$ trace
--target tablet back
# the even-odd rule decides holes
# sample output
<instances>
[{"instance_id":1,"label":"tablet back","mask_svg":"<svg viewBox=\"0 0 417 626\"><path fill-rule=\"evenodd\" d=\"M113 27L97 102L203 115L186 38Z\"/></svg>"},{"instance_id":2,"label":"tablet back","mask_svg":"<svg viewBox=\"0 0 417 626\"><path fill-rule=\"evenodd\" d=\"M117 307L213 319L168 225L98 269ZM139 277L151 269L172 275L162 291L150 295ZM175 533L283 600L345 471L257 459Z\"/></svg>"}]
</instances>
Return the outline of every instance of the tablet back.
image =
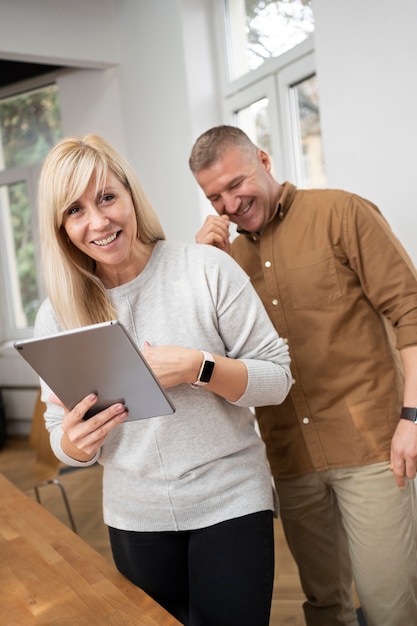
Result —
<instances>
[{"instance_id":1,"label":"tablet back","mask_svg":"<svg viewBox=\"0 0 417 626\"><path fill-rule=\"evenodd\" d=\"M60 399L67 408L71 409L91 392L98 394L97 403L87 415L85 419L119 401L125 403L130 412L126 421L171 414L175 412L175 408L168 396L161 386L141 353L129 336L126 330L119 321L111 321L69 330L54 335L15 341L14 347Z\"/></svg>"}]
</instances>

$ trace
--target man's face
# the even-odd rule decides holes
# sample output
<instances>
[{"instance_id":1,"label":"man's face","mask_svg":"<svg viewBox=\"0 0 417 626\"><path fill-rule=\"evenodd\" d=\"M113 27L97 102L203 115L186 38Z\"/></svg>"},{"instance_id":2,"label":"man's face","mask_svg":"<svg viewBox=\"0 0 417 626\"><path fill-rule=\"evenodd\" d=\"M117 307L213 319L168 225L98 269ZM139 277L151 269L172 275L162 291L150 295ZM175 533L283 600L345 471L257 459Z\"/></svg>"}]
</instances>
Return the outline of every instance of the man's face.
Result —
<instances>
[{"instance_id":1,"label":"man's face","mask_svg":"<svg viewBox=\"0 0 417 626\"><path fill-rule=\"evenodd\" d=\"M278 185L270 173L270 160L267 154L259 149L256 155L249 154L236 147L227 149L221 158L210 167L196 173L195 178L216 211L220 215L227 214L231 221L243 229L250 232L257 232L263 229L268 222L276 206Z\"/></svg>"}]
</instances>

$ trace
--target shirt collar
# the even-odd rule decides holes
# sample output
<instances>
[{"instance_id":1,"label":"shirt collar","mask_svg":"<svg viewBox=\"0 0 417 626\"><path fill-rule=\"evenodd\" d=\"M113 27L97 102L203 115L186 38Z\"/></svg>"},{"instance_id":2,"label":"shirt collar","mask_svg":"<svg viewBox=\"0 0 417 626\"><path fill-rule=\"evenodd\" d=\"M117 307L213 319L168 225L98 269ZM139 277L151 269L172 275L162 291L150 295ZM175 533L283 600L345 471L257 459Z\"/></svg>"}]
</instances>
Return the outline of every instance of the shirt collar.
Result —
<instances>
[{"instance_id":1,"label":"shirt collar","mask_svg":"<svg viewBox=\"0 0 417 626\"><path fill-rule=\"evenodd\" d=\"M270 220L266 226L266 228L271 224L276 221L282 221L290 208L294 198L296 191L296 187L292 184L286 181L283 185L283 189L281 195L277 204L271 216ZM251 238L256 239L261 235L263 231L255 233L251 233L245 230L238 227L236 231L240 234L248 236Z\"/></svg>"}]
</instances>

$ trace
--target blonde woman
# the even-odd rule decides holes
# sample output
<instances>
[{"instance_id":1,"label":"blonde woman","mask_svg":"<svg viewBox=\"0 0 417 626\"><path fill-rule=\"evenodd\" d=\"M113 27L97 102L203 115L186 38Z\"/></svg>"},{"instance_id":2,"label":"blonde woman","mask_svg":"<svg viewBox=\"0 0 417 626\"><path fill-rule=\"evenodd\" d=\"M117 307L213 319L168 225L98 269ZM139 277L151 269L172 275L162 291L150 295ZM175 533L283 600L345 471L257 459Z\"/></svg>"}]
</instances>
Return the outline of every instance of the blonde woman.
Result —
<instances>
[{"instance_id":1,"label":"blonde woman","mask_svg":"<svg viewBox=\"0 0 417 626\"><path fill-rule=\"evenodd\" d=\"M118 403L84 422L83 416L98 398L88 395L70 412L44 386L43 397L47 404L45 417L55 455L68 465L85 466L98 462L103 465L103 508L116 567L186 625L268 626L273 580L273 527L274 495L263 443L256 433L250 406L280 403L287 397L291 382L287 344L277 336L247 276L228 255L207 245L168 243L158 219L127 162L102 138L93 135L63 140L47 155L39 185L39 216L44 275L49 297L39 309L35 327L36 336L117 318L126 326L176 407L175 415L125 422L127 408Z\"/></svg>"}]
</instances>

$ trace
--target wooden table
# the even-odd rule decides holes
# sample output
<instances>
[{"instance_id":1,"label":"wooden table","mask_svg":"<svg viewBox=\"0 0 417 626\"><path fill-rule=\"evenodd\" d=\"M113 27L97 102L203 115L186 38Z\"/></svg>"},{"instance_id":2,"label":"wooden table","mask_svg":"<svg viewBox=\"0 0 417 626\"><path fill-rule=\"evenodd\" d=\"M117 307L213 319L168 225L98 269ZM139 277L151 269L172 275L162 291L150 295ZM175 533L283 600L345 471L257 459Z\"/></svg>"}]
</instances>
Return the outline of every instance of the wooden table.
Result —
<instances>
[{"instance_id":1,"label":"wooden table","mask_svg":"<svg viewBox=\"0 0 417 626\"><path fill-rule=\"evenodd\" d=\"M97 624L108 626L178 626L179 622L170 615L144 592L132 584L118 572L114 566L34 500L26 496L0 473L0 623L9 626L52 625L61 626L91 626Z\"/></svg>"}]
</instances>

